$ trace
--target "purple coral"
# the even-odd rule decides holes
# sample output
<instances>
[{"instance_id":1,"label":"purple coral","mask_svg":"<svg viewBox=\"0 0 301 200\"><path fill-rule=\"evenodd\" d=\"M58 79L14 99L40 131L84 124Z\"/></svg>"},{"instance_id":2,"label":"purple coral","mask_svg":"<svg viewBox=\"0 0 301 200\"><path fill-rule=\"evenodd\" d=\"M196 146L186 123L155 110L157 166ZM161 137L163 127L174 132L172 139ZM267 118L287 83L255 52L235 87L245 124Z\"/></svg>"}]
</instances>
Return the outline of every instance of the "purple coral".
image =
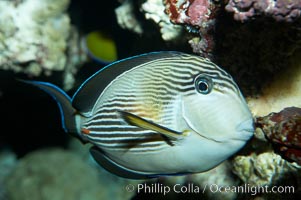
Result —
<instances>
[{"instance_id":1,"label":"purple coral","mask_svg":"<svg viewBox=\"0 0 301 200\"><path fill-rule=\"evenodd\" d=\"M259 15L264 15L273 17L275 20L280 21L292 22L296 20L300 16L301 12L301 0L230 0L225 8L229 12L234 12L234 19L242 22Z\"/></svg>"}]
</instances>

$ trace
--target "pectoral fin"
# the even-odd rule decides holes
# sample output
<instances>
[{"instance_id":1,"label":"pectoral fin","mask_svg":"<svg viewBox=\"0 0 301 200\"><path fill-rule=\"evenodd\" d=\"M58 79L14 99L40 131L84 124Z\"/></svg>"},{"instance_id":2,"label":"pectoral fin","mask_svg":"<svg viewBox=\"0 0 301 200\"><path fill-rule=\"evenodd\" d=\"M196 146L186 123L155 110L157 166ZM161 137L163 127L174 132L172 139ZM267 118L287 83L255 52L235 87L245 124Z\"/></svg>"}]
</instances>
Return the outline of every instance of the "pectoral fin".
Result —
<instances>
[{"instance_id":1,"label":"pectoral fin","mask_svg":"<svg viewBox=\"0 0 301 200\"><path fill-rule=\"evenodd\" d=\"M187 136L187 132L178 132L165 127L157 124L153 122L149 121L131 113L123 111L119 111L121 115L122 118L128 123L135 126L145 129L151 130L159 133L171 139L181 139Z\"/></svg>"}]
</instances>

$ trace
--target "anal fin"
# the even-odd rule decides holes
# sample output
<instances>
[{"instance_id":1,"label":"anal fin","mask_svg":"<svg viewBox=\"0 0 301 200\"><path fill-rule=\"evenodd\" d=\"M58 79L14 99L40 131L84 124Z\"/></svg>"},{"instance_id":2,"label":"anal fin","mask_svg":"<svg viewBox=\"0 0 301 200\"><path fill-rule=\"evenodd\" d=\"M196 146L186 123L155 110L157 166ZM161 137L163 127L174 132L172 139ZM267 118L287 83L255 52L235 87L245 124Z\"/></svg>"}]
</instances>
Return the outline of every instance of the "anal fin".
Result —
<instances>
[{"instance_id":1,"label":"anal fin","mask_svg":"<svg viewBox=\"0 0 301 200\"><path fill-rule=\"evenodd\" d=\"M155 178L155 176L154 175L135 171L122 166L118 164L112 160L100 149L94 146L90 148L90 152L94 159L97 163L108 171L116 175L124 178L133 179L146 179Z\"/></svg>"}]
</instances>

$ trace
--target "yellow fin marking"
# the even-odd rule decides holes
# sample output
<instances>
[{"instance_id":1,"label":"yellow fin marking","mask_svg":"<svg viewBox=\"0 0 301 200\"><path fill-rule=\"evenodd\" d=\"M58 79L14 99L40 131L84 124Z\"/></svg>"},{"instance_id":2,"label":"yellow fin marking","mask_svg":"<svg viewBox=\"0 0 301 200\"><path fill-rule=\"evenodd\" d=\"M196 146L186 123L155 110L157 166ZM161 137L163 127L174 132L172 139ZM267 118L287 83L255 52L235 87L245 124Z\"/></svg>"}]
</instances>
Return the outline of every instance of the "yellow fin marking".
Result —
<instances>
[{"instance_id":1,"label":"yellow fin marking","mask_svg":"<svg viewBox=\"0 0 301 200\"><path fill-rule=\"evenodd\" d=\"M175 139L181 139L186 136L188 135L188 133L187 131L179 132L169 129L165 127L149 121L131 113L120 111L120 113L124 120L130 124L133 125L146 129L155 131L156 132L160 133L170 138Z\"/></svg>"}]
</instances>

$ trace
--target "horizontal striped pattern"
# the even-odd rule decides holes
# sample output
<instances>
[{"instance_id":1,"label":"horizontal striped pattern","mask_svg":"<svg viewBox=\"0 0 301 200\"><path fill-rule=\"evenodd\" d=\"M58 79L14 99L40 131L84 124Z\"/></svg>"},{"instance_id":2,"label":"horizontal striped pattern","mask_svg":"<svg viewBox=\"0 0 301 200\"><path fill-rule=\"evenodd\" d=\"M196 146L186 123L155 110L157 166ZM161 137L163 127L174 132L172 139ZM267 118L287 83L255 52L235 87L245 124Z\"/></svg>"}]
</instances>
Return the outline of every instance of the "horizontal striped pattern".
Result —
<instances>
[{"instance_id":1,"label":"horizontal striped pattern","mask_svg":"<svg viewBox=\"0 0 301 200\"><path fill-rule=\"evenodd\" d=\"M200 57L186 54L182 54L178 57L174 57L158 59L145 63L139 65L123 73L114 79L103 92L98 99L94 107L92 115L81 127L90 131L83 136L94 144L102 148L118 151L131 151L136 153L151 152L155 152L171 146L161 135L150 130L146 130L126 123L119 115L119 110L131 113L170 129L174 128L176 117L175 111L180 104L178 97L188 95L202 95L196 92L194 82L197 76L201 74L210 77L213 82L213 87L219 90L229 90L230 95L242 97L238 88L229 74L208 60ZM184 130L174 130L178 132Z\"/></svg>"}]
</instances>

